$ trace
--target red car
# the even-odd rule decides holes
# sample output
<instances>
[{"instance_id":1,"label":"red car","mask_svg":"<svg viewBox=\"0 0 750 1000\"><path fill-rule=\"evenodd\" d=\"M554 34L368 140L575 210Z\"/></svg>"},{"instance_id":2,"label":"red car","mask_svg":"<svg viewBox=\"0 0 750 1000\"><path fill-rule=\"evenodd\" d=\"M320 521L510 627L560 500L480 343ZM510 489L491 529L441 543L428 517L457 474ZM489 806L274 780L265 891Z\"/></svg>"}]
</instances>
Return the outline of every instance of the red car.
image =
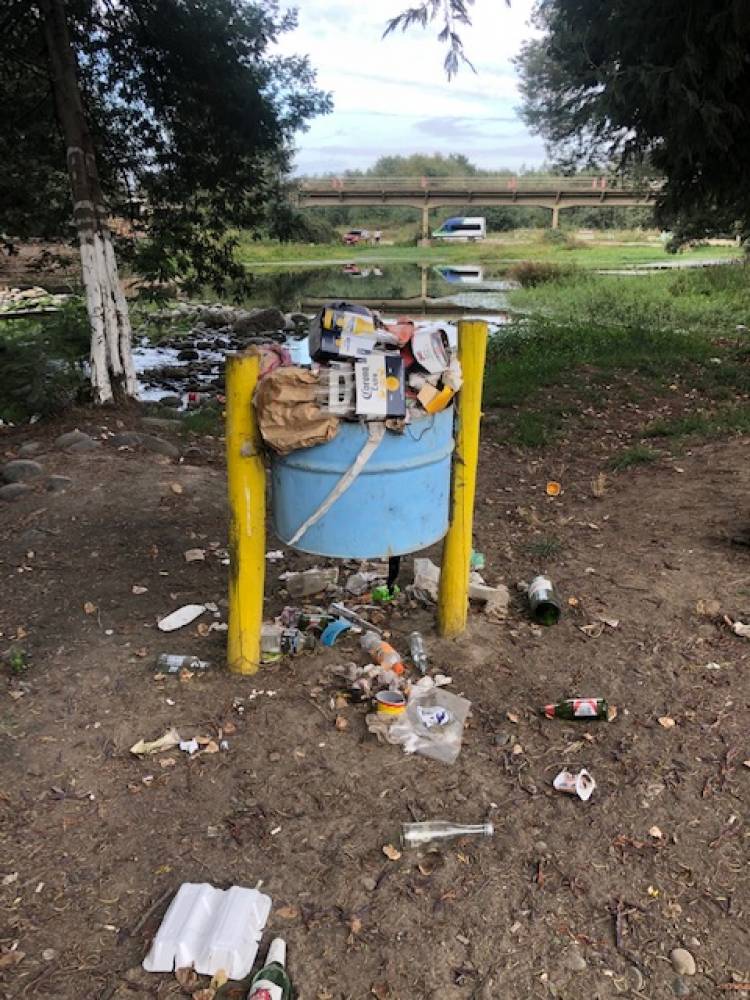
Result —
<instances>
[{"instance_id":1,"label":"red car","mask_svg":"<svg viewBox=\"0 0 750 1000\"><path fill-rule=\"evenodd\" d=\"M366 241L369 237L369 231L365 229L351 229L345 233L343 237L343 243L346 245L355 245L362 241Z\"/></svg>"}]
</instances>

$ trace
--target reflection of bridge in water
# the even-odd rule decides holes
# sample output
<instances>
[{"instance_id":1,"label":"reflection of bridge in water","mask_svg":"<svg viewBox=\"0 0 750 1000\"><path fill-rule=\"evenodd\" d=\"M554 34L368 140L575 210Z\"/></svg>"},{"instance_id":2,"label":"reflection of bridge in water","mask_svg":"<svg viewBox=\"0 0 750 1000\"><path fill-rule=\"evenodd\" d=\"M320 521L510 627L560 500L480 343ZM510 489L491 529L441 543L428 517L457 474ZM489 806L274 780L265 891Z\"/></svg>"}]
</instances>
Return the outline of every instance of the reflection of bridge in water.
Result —
<instances>
[{"instance_id":1,"label":"reflection of bridge in water","mask_svg":"<svg viewBox=\"0 0 750 1000\"><path fill-rule=\"evenodd\" d=\"M432 208L510 205L542 207L552 210L552 228L559 227L559 211L564 208L585 206L614 207L641 206L652 204L661 187L661 181L644 182L640 184L617 177L594 176L572 177L531 175L522 176L431 178L308 178L298 183L297 194L299 207L319 207L349 205L408 206L422 210L422 238L429 239L429 212Z\"/></svg>"},{"instance_id":2,"label":"reflection of bridge in water","mask_svg":"<svg viewBox=\"0 0 750 1000\"><path fill-rule=\"evenodd\" d=\"M344 296L347 302L386 313L463 314L471 312L497 316L500 321L507 317L507 306L480 302L473 304L452 300L462 289L466 292L493 293L504 291L516 285L490 279L485 281L484 268L480 265L434 265L413 265L420 268L420 294L410 297L393 297L357 294L356 279L383 278L383 273L379 267L348 265L343 270L352 280L352 294ZM446 289L445 296L428 294L428 277L432 271L453 289ZM317 310L330 303L331 297L315 297L305 296L299 305L302 311Z\"/></svg>"}]
</instances>

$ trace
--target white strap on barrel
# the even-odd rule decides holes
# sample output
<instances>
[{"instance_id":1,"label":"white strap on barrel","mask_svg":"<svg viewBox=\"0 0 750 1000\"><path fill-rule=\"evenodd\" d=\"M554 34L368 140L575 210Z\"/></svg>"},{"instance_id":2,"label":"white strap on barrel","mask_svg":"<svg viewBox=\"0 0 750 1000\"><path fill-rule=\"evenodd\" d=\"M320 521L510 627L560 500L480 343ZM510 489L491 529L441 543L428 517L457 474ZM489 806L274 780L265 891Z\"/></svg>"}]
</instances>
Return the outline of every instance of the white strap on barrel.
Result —
<instances>
[{"instance_id":1,"label":"white strap on barrel","mask_svg":"<svg viewBox=\"0 0 750 1000\"><path fill-rule=\"evenodd\" d=\"M298 543L308 530L324 516L333 505L345 492L357 478L381 442L385 433L385 423L381 421L373 421L368 423L368 438L355 460L339 480L334 488L322 503L306 520L286 544L293 546Z\"/></svg>"}]
</instances>

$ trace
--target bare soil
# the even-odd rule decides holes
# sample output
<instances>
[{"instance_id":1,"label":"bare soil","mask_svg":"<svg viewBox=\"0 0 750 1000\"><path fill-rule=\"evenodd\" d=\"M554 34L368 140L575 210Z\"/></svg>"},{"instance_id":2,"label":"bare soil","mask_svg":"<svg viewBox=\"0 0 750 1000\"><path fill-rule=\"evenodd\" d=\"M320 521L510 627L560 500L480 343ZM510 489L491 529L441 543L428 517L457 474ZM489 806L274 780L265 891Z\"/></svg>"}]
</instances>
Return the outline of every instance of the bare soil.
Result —
<instances>
[{"instance_id":1,"label":"bare soil","mask_svg":"<svg viewBox=\"0 0 750 1000\"><path fill-rule=\"evenodd\" d=\"M275 903L267 931L287 937L291 970L300 1000L459 1000L742 995L737 984L750 981L747 848L749 641L732 634L721 615L750 619L750 550L731 541L748 523L750 440L705 444L592 482L641 421L612 391L575 433L545 451L517 451L501 441L497 416L488 421L483 443L476 520L476 548L486 555L489 582L505 581L514 591L509 618L497 623L472 610L467 633L455 642L437 638L432 611L405 602L387 614L395 646L403 648L410 629L422 629L433 662L474 705L461 756L452 767L379 744L366 732L364 706L334 707L330 665L361 657L354 641L265 668L250 679L230 675L221 667L225 635L193 625L169 636L155 629L156 618L184 603L215 601L225 616L226 568L212 550L226 545L225 476L221 440L201 437L181 463L106 443L91 453L69 455L49 447L55 435L76 425L97 435L140 426L138 413L79 414L60 424L3 432L0 448L9 459L25 441L42 440L45 471L74 478L63 493L34 492L0 509L0 651L15 643L28 650L29 669L15 677L5 665L0 696L0 947L25 953L19 962L0 956L0 997L138 1000L181 996L176 980L137 969L173 892L184 881L262 885ZM389 861L382 846L396 843L401 821L438 817L497 825L492 841L453 843L431 859L410 853ZM516 584L544 567L553 577L568 605L560 624L542 631L532 626ZM172 725L185 736L227 736L230 750L189 759L179 751L142 761L128 753L136 739L158 737ZM605 695L620 711L612 723L575 724L540 719L539 705L571 695ZM205 676L156 682L152 665L158 652L194 653L219 665ZM588 804L553 791L552 779L562 767L588 767L598 786ZM278 573L308 562L289 552L283 563L268 564L269 617L282 606ZM693 953L698 973L676 982L668 953L680 945ZM206 547L206 562L185 563L184 551ZM699 614L698 601L717 600L720 614ZM563 483L561 497L546 497L547 479Z\"/></svg>"}]
</instances>

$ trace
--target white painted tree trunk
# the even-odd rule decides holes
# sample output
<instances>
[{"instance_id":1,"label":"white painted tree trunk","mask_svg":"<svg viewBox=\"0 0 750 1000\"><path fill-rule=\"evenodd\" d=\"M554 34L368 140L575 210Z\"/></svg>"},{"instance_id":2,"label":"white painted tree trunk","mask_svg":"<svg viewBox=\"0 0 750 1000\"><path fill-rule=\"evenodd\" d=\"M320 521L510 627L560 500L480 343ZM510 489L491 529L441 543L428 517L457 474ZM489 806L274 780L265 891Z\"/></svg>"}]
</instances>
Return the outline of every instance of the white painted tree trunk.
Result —
<instances>
[{"instance_id":1,"label":"white painted tree trunk","mask_svg":"<svg viewBox=\"0 0 750 1000\"><path fill-rule=\"evenodd\" d=\"M136 381L132 351L132 335L127 304L119 282L116 259L108 229L94 230L86 226L79 232L83 282L91 330L91 380L96 403L108 403L114 399L113 377L118 380L127 396L135 397Z\"/></svg>"}]
</instances>

